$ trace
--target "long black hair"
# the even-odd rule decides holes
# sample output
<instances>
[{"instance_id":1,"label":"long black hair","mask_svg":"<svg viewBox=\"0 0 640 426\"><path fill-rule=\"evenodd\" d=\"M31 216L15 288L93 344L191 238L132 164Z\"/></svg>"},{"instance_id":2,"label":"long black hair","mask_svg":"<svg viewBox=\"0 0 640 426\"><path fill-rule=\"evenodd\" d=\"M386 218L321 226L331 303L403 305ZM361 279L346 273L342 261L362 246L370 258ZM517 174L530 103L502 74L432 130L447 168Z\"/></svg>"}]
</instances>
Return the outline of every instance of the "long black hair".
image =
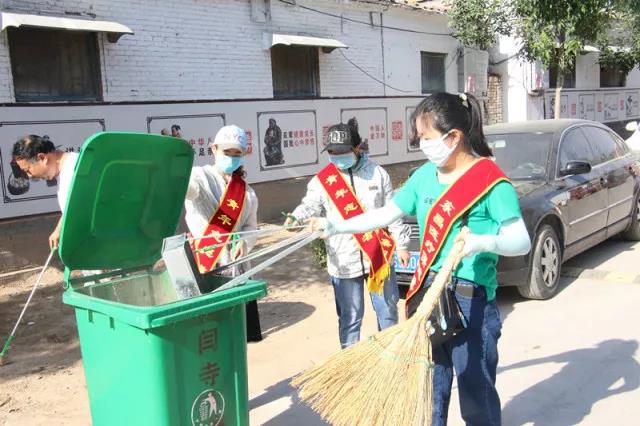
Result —
<instances>
[{"instance_id":1,"label":"long black hair","mask_svg":"<svg viewBox=\"0 0 640 426\"><path fill-rule=\"evenodd\" d=\"M418 147L419 141L416 126L416 120L427 120L433 128L444 134L454 129L459 130L464 135L462 142L467 150L483 157L492 157L492 152L486 141L483 131L481 106L478 100L472 95L467 93L461 94L453 94L445 92L440 92L424 98L417 106L411 117L411 125L410 144Z\"/></svg>"},{"instance_id":2,"label":"long black hair","mask_svg":"<svg viewBox=\"0 0 640 426\"><path fill-rule=\"evenodd\" d=\"M36 161L38 154L46 154L57 150L54 144L47 135L42 136L34 135L26 135L17 140L13 146L12 155L14 160Z\"/></svg>"}]
</instances>

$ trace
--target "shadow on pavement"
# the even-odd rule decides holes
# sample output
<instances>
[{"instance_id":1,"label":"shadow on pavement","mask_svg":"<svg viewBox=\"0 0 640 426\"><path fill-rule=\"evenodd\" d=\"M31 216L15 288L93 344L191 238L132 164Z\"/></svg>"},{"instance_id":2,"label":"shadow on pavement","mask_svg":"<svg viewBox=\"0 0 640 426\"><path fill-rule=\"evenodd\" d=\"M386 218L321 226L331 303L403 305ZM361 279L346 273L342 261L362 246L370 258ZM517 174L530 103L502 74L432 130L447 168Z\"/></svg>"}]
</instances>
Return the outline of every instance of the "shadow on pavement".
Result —
<instances>
[{"instance_id":1,"label":"shadow on pavement","mask_svg":"<svg viewBox=\"0 0 640 426\"><path fill-rule=\"evenodd\" d=\"M260 315L260 319L263 337L288 327L301 321L307 318L315 311L315 307L303 302L290 302L270 301L258 301Z\"/></svg>"},{"instance_id":2,"label":"shadow on pavement","mask_svg":"<svg viewBox=\"0 0 640 426\"><path fill-rule=\"evenodd\" d=\"M516 287L498 287L496 294L496 299L498 306L502 323L504 324L508 316L513 312L515 304L525 302L528 300L521 297L517 291Z\"/></svg>"},{"instance_id":3,"label":"shadow on pavement","mask_svg":"<svg viewBox=\"0 0 640 426\"><path fill-rule=\"evenodd\" d=\"M578 267L582 269L598 269L601 265L622 254L628 252L634 252L634 247L639 243L635 242L626 241L618 237L613 237L586 251L567 261L563 266L570 267Z\"/></svg>"},{"instance_id":4,"label":"shadow on pavement","mask_svg":"<svg viewBox=\"0 0 640 426\"><path fill-rule=\"evenodd\" d=\"M270 419L260 424L268 426L297 426L301 425L310 426L323 426L328 425L321 417L310 408L300 401L296 390L290 384L292 378L287 378L266 389L265 393L250 400L248 409L252 410L272 403L282 398L288 398L290 402L289 407Z\"/></svg>"},{"instance_id":5,"label":"shadow on pavement","mask_svg":"<svg viewBox=\"0 0 640 426\"><path fill-rule=\"evenodd\" d=\"M321 283L328 285L329 281L326 269L316 264L309 246L306 246L277 262L273 265L257 274L254 278L267 282L270 288L274 287L279 291L304 290L309 286ZM259 258L255 264L262 262L265 258Z\"/></svg>"},{"instance_id":6,"label":"shadow on pavement","mask_svg":"<svg viewBox=\"0 0 640 426\"><path fill-rule=\"evenodd\" d=\"M529 423L536 425L570 425L580 423L591 411L592 406L597 402L617 394L633 391L640 386L640 365L634 356L638 348L638 341L613 339L599 343L596 347L579 349L542 358L528 360L499 368L497 373L547 363L560 363L565 364L560 371L548 378L535 384L514 397L506 403L503 409L503 424L508 425L523 425Z\"/></svg>"}]
</instances>

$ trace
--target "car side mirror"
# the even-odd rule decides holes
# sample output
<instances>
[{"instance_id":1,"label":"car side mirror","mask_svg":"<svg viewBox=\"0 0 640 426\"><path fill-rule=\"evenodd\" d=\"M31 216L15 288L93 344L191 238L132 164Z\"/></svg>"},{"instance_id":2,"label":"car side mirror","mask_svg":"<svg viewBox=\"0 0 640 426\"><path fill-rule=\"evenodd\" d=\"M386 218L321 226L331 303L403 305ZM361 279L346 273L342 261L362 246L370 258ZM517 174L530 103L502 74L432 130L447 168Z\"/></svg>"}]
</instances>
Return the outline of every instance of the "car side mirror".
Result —
<instances>
[{"instance_id":1,"label":"car side mirror","mask_svg":"<svg viewBox=\"0 0 640 426\"><path fill-rule=\"evenodd\" d=\"M590 163L582 161L569 161L565 166L559 173L563 176L578 175L583 174L587 174L591 172L592 168Z\"/></svg>"},{"instance_id":2,"label":"car side mirror","mask_svg":"<svg viewBox=\"0 0 640 426\"><path fill-rule=\"evenodd\" d=\"M630 132L635 132L638 128L638 122L636 121L631 121L626 124L625 129Z\"/></svg>"}]
</instances>

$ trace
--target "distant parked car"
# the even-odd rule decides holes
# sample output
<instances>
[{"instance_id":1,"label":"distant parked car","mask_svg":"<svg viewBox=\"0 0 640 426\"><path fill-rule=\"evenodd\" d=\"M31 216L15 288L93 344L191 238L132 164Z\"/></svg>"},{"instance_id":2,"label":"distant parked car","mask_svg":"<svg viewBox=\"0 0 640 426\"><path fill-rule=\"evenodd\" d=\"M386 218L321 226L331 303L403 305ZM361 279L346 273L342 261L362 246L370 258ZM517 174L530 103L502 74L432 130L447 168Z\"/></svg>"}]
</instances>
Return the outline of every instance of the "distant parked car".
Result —
<instances>
[{"instance_id":1,"label":"distant parked car","mask_svg":"<svg viewBox=\"0 0 640 426\"><path fill-rule=\"evenodd\" d=\"M522 296L534 299L548 299L557 292L562 262L617 234L634 241L640 240L640 209L639 204L640 170L627 145L614 131L594 121L558 119L499 124L485 127L485 133L498 164L511 180L517 190L524 219L532 240L532 250L528 255L516 257L501 257L498 264L498 280L501 285L515 285ZM411 247L412 259L408 268L402 268L395 262L400 284L408 284L416 267L420 242L420 237L415 218L405 218L412 228Z\"/></svg>"}]
</instances>

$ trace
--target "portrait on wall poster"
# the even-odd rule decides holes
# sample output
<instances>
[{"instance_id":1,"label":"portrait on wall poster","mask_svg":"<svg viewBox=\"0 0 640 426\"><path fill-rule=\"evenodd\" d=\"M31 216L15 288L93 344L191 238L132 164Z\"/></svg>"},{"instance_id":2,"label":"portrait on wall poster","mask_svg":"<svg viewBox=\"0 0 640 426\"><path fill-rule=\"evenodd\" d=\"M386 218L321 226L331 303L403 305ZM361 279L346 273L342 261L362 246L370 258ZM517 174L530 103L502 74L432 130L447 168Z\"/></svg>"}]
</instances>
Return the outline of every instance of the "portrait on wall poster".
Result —
<instances>
[{"instance_id":1,"label":"portrait on wall poster","mask_svg":"<svg viewBox=\"0 0 640 426\"><path fill-rule=\"evenodd\" d=\"M639 101L637 92L629 92L625 94L625 112L627 118L636 118L639 114Z\"/></svg>"},{"instance_id":2,"label":"portrait on wall poster","mask_svg":"<svg viewBox=\"0 0 640 426\"><path fill-rule=\"evenodd\" d=\"M605 95L604 104L604 121L618 120L618 94L616 93L614 94L609 94Z\"/></svg>"},{"instance_id":3,"label":"portrait on wall poster","mask_svg":"<svg viewBox=\"0 0 640 426\"><path fill-rule=\"evenodd\" d=\"M568 95L561 95L560 100L560 118L568 118ZM551 95L549 99L549 104L548 108L549 114L546 118L555 118L555 95Z\"/></svg>"},{"instance_id":4,"label":"portrait on wall poster","mask_svg":"<svg viewBox=\"0 0 640 426\"><path fill-rule=\"evenodd\" d=\"M91 119L67 120L0 122L0 140L4 141L0 146L0 177L2 200L2 207L0 211L0 218L12 217L20 215L58 211L59 207L56 200L58 185L57 179L48 180L38 180L30 179L13 160L12 155L13 144L20 138L26 135L33 134L43 137L47 137L59 150L66 152L80 152L82 146L89 137L98 132L105 131L105 120L101 118Z\"/></svg>"},{"instance_id":5,"label":"portrait on wall poster","mask_svg":"<svg viewBox=\"0 0 640 426\"><path fill-rule=\"evenodd\" d=\"M584 95L579 95L579 118L589 120L595 120L595 95L591 94Z\"/></svg>"},{"instance_id":6,"label":"portrait on wall poster","mask_svg":"<svg viewBox=\"0 0 640 426\"><path fill-rule=\"evenodd\" d=\"M405 108L406 140L407 152L412 152L419 151L419 147L418 143L411 143L410 139L411 139L412 132L411 125L412 127L411 120L411 116L415 110L415 106L409 106Z\"/></svg>"},{"instance_id":7,"label":"portrait on wall poster","mask_svg":"<svg viewBox=\"0 0 640 426\"><path fill-rule=\"evenodd\" d=\"M258 112L258 126L260 166L260 170L267 170L293 167L318 163L318 141L316 115L314 110Z\"/></svg>"}]
</instances>

